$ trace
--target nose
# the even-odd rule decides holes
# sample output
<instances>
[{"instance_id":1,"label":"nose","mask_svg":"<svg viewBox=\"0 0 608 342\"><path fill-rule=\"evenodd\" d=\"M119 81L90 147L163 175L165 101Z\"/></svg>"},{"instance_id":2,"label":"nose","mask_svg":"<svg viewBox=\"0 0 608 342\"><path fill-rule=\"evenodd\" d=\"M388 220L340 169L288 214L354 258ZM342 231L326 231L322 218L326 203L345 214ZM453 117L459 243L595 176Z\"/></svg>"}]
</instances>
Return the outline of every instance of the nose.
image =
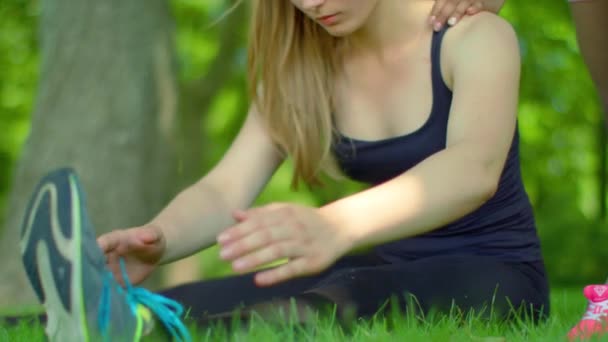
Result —
<instances>
[{"instance_id":1,"label":"nose","mask_svg":"<svg viewBox=\"0 0 608 342\"><path fill-rule=\"evenodd\" d=\"M309 10L309 9L313 9L321 5L326 1L324 0L303 0L302 4L303 8Z\"/></svg>"}]
</instances>

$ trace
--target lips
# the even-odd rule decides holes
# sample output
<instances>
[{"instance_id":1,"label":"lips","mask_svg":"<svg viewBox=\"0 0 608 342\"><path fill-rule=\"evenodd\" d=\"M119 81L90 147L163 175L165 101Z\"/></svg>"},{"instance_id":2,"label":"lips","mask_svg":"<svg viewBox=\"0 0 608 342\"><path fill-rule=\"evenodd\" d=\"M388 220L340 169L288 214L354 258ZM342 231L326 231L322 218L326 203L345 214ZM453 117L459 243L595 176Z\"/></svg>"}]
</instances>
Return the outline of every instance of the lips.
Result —
<instances>
[{"instance_id":1,"label":"lips","mask_svg":"<svg viewBox=\"0 0 608 342\"><path fill-rule=\"evenodd\" d=\"M323 16L317 17L317 21L327 26L328 25L332 25L336 23L337 21L338 12L334 14Z\"/></svg>"}]
</instances>

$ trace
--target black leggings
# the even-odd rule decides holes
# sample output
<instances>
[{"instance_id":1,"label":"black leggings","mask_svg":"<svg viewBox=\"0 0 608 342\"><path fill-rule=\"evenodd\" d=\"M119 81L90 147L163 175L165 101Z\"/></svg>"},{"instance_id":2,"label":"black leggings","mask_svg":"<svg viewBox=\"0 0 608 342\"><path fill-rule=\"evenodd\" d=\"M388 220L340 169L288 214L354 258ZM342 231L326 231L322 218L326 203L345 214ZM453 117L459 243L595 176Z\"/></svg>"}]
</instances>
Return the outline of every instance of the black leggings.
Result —
<instances>
[{"instance_id":1,"label":"black leggings","mask_svg":"<svg viewBox=\"0 0 608 342\"><path fill-rule=\"evenodd\" d=\"M449 313L455 306L464 312L471 309L485 317L508 318L511 312L522 313L534 321L549 316L549 290L542 262L506 262L487 257L473 256L440 256L396 264L390 264L374 255L345 257L324 272L316 276L294 279L272 287L259 288L255 285L251 274L191 283L159 292L183 304L188 311L188 317L203 326L215 322L233 320L236 309L243 314L241 318L247 319L252 311L271 309L282 304L291 304L291 299L295 299L296 307L303 303L316 309L328 305L336 307L338 313L349 312L358 317L368 317L378 312L391 298L396 298L401 310L419 310L424 313L434 310ZM7 317L2 320L9 324L16 324L29 317ZM46 315L32 318L43 323L46 319ZM415 303L416 308L406 307L410 303Z\"/></svg>"},{"instance_id":2,"label":"black leggings","mask_svg":"<svg viewBox=\"0 0 608 342\"><path fill-rule=\"evenodd\" d=\"M389 299L396 298L403 310L413 295L418 310L447 312L455 306L464 311L472 309L485 316L490 314L503 319L515 310L520 313L523 308L527 317L536 321L549 315L549 290L542 262L527 263L521 262L506 262L487 257L475 256L440 256L396 264L389 264L377 257L368 255L347 257L339 261L331 268L317 276L298 278L275 286L263 288L257 287L253 281L253 273L221 279L190 283L166 290L162 294L183 304L189 311L189 316L200 322L207 322L214 317L226 317L239 308L245 310L294 298L296 303L331 304L336 306L338 312L347 308L358 317L368 317L378 312Z\"/></svg>"}]
</instances>

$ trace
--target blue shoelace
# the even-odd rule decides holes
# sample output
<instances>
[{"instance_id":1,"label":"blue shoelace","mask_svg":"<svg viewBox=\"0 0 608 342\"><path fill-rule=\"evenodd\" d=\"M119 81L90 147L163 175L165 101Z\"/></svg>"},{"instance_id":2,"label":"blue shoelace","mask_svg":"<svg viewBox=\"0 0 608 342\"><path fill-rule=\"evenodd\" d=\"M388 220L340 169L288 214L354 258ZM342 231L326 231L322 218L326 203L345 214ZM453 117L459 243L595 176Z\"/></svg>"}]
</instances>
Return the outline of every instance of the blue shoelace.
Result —
<instances>
[{"instance_id":1,"label":"blue shoelace","mask_svg":"<svg viewBox=\"0 0 608 342\"><path fill-rule=\"evenodd\" d=\"M123 259L120 259L121 274L125 283L125 288L118 287L118 292L124 294L133 314L136 315L137 305L141 304L151 311L175 340L181 342L191 342L191 337L187 329L182 322L180 318L184 311L183 307L177 302L139 287L133 287L128 277ZM110 319L111 288L115 281L111 272L105 272L103 288L100 300L100 305L98 319L98 323L101 331L105 334L108 330Z\"/></svg>"}]
</instances>

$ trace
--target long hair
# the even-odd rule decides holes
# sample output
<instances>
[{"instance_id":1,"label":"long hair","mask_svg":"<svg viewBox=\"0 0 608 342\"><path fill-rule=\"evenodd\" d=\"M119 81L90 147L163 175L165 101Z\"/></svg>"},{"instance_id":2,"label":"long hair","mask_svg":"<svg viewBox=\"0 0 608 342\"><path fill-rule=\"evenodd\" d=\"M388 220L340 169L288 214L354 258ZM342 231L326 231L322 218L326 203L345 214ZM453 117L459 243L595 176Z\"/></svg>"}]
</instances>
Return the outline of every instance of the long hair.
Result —
<instances>
[{"instance_id":1,"label":"long hair","mask_svg":"<svg viewBox=\"0 0 608 342\"><path fill-rule=\"evenodd\" d=\"M337 61L336 47L338 40L296 8L290 1L253 0L251 4L252 15L248 51L248 87L250 98L258 111L273 141L284 154L292 158L295 170L292 179L292 187L296 187L300 180L311 185L319 184L321 174L338 175L331 149L334 133L332 115L332 98Z\"/></svg>"}]
</instances>

